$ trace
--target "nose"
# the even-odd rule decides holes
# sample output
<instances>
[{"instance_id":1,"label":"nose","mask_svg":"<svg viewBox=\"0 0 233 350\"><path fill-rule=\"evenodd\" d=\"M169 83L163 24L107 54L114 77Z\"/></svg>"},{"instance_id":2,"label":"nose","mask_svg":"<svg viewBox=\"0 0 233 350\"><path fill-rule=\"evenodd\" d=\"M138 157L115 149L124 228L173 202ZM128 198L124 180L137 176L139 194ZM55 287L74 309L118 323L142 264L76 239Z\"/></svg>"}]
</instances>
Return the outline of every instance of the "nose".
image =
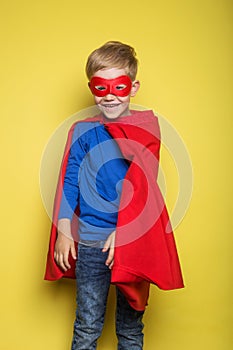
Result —
<instances>
[{"instance_id":1,"label":"nose","mask_svg":"<svg viewBox=\"0 0 233 350\"><path fill-rule=\"evenodd\" d=\"M115 95L114 95L110 93L108 94L104 97L106 101L107 99L107 101L115 99Z\"/></svg>"}]
</instances>

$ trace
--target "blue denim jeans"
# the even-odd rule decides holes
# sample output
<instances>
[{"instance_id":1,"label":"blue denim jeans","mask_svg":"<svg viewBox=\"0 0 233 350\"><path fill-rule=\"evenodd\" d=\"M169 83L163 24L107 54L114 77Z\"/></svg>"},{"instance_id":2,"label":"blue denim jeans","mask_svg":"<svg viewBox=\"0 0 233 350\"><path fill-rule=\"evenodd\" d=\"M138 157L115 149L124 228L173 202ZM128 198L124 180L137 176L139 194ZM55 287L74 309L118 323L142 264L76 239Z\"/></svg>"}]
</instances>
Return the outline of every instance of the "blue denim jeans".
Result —
<instances>
[{"instance_id":1,"label":"blue denim jeans","mask_svg":"<svg viewBox=\"0 0 233 350\"><path fill-rule=\"evenodd\" d=\"M77 303L76 318L74 324L74 331L72 345L72 350L94 350L97 346L97 341L101 334L104 322L108 294L110 285L111 275L111 270L105 264L109 252L103 253L101 248L90 247L79 243L78 248L78 257L76 267L77 291ZM139 350L143 349L143 325L142 321L143 313L132 309L122 293L117 289L116 329L118 340L118 350Z\"/></svg>"}]
</instances>

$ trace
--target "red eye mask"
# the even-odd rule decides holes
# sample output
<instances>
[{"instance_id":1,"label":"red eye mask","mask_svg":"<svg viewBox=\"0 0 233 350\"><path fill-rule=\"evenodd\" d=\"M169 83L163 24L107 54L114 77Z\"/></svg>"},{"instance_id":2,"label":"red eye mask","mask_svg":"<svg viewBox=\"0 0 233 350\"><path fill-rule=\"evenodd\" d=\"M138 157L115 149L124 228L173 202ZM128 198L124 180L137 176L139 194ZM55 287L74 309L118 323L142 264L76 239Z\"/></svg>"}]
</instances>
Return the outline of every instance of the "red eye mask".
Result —
<instances>
[{"instance_id":1,"label":"red eye mask","mask_svg":"<svg viewBox=\"0 0 233 350\"><path fill-rule=\"evenodd\" d=\"M112 94L120 97L124 97L129 95L132 87L132 82L130 78L126 75L125 75L112 79L106 79L99 77L94 77L90 80L89 85L90 91L91 89L92 94L98 97L103 97L109 94Z\"/></svg>"}]
</instances>

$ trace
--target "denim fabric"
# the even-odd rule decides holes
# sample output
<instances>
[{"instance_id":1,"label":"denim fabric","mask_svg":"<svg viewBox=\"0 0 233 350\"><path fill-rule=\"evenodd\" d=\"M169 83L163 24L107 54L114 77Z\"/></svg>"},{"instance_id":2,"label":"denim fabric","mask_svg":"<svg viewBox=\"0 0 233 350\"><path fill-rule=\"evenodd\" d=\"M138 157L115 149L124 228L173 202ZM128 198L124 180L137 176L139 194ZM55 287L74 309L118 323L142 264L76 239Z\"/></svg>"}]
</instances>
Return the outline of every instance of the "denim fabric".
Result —
<instances>
[{"instance_id":1,"label":"denim fabric","mask_svg":"<svg viewBox=\"0 0 233 350\"><path fill-rule=\"evenodd\" d=\"M101 334L104 322L108 294L110 285L111 275L111 270L105 264L109 252L103 253L101 249L78 244L78 257L76 267L77 289L77 303L76 318L74 324L74 331L72 345L72 350L93 350L97 348L97 341ZM139 312L132 309L121 292L117 288L116 332L118 339L118 350L141 350L143 347L143 325L142 320L143 312Z\"/></svg>"},{"instance_id":2,"label":"denim fabric","mask_svg":"<svg viewBox=\"0 0 233 350\"><path fill-rule=\"evenodd\" d=\"M131 308L126 299L117 287L116 293L117 291L117 298L116 321L116 332L118 340L118 350L139 350L143 349L143 328L144 326L142 320L144 312L140 312L135 310Z\"/></svg>"}]
</instances>

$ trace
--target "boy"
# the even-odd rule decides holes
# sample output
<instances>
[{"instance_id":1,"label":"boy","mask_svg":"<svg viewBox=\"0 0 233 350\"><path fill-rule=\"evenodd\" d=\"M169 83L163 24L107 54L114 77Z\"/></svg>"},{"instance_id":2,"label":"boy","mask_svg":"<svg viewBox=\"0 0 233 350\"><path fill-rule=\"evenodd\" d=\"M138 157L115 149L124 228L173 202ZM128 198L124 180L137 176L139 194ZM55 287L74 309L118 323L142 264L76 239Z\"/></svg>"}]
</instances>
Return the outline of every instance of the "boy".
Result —
<instances>
[{"instance_id":1,"label":"boy","mask_svg":"<svg viewBox=\"0 0 233 350\"><path fill-rule=\"evenodd\" d=\"M136 95L141 83L136 79L137 61L134 49L128 45L115 41L107 43L91 53L87 61L86 70L90 88L100 112L98 116L75 124L69 136L63 163L60 184L56 201L53 231L57 231L50 246L49 258L46 275L47 280L61 277L62 272L70 278L69 272L73 269L71 258L76 263L77 297L77 309L72 346L72 350L95 349L103 326L107 299L110 283L116 284L117 295L116 332L118 339L118 349L138 350L143 348L143 326L142 319L149 292L149 282L155 283L163 289L181 288L183 284L179 264L172 233L165 235L165 227L169 223L166 209L156 182L159 155L160 137L156 118L151 111L144 113L129 110L130 98ZM78 229L73 233L73 217L78 218ZM78 243L78 254L74 241L74 234ZM58 273L54 265L54 259L59 268ZM131 182L132 188L127 183Z\"/></svg>"}]
</instances>

